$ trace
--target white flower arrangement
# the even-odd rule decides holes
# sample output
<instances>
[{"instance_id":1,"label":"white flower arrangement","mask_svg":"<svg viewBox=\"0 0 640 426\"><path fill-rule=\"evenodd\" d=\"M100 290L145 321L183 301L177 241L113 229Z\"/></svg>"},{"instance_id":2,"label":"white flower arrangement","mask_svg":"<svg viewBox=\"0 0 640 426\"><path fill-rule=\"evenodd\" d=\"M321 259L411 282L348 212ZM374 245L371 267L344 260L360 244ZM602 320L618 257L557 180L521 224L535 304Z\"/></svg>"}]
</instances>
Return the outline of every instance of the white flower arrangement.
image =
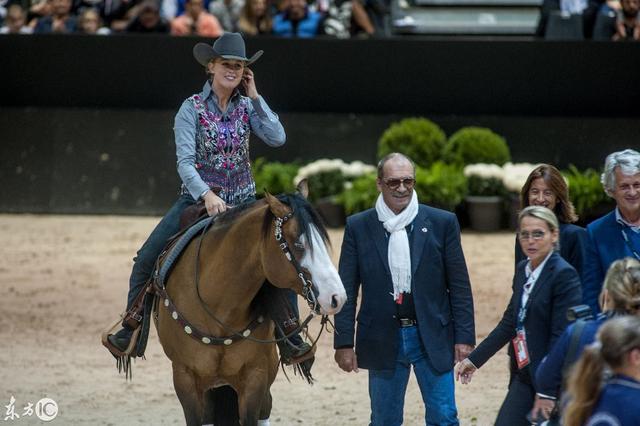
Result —
<instances>
[{"instance_id":1,"label":"white flower arrangement","mask_svg":"<svg viewBox=\"0 0 640 426\"><path fill-rule=\"evenodd\" d=\"M349 163L347 163L340 159L319 159L304 166L299 169L298 173L294 179L294 185L298 186L299 182L314 175L327 172L340 171L348 179L353 179L376 170L374 166L366 164L360 161L356 161Z\"/></svg>"},{"instance_id":2,"label":"white flower arrangement","mask_svg":"<svg viewBox=\"0 0 640 426\"><path fill-rule=\"evenodd\" d=\"M504 176L504 172L503 168L495 164L476 163L465 166L463 172L466 177L476 176L480 178L487 179L494 178L498 180L502 181Z\"/></svg>"},{"instance_id":3,"label":"white flower arrangement","mask_svg":"<svg viewBox=\"0 0 640 426\"><path fill-rule=\"evenodd\" d=\"M530 174L540 164L522 163L512 163L508 162L503 167L504 174L503 181L504 186L509 192L518 193L520 192Z\"/></svg>"}]
</instances>

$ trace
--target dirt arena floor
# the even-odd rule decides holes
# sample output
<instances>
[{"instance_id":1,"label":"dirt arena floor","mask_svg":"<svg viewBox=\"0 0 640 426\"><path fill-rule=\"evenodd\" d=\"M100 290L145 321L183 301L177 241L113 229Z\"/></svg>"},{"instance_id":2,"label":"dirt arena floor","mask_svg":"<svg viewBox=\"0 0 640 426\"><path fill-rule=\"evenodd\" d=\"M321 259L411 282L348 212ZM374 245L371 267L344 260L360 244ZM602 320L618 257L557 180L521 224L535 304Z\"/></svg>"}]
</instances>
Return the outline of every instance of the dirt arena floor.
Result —
<instances>
[{"instance_id":1,"label":"dirt arena floor","mask_svg":"<svg viewBox=\"0 0 640 426\"><path fill-rule=\"evenodd\" d=\"M5 424L44 424L34 415L23 415L29 403L36 405L43 398L52 398L58 404L58 415L50 424L69 425L162 425L184 424L181 408L173 390L170 363L163 353L152 326L146 359L135 362L132 382L117 373L114 360L100 344L100 333L115 320L124 306L129 272L135 252L158 221L151 217L0 215L0 420ZM320 342L313 371L317 381L312 387L290 373L291 383L280 373L272 388L274 400L271 423L275 425L367 425L369 412L366 371L348 374L340 370L334 362L331 336L324 335ZM462 239L472 283L475 302L476 333L480 342L498 321L510 296L510 286L513 269L513 237L511 233L479 234L464 232ZM480 370L469 386L456 386L456 398L462 425L491 425L505 393L508 375L506 350L504 348ZM416 382L412 377L407 393L405 407L405 425L424 425L424 408ZM342 238L342 230L333 230L331 234L336 262ZM12 396L17 418L5 420Z\"/></svg>"}]
</instances>

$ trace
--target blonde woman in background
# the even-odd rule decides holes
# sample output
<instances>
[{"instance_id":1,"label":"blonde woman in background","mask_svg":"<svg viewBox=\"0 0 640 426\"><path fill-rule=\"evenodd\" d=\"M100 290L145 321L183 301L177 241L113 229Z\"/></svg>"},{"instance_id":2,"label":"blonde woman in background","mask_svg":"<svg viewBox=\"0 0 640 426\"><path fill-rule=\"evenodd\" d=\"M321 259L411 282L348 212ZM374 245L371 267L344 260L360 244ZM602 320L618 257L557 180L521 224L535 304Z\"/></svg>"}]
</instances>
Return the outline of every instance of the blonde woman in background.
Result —
<instances>
[{"instance_id":1,"label":"blonde woman in background","mask_svg":"<svg viewBox=\"0 0 640 426\"><path fill-rule=\"evenodd\" d=\"M597 341L586 349L569 379L569 392L572 398L567 408L564 418L564 426L640 426L640 319L637 315L618 317L606 322L599 330ZM609 369L612 377L603 380Z\"/></svg>"}]
</instances>

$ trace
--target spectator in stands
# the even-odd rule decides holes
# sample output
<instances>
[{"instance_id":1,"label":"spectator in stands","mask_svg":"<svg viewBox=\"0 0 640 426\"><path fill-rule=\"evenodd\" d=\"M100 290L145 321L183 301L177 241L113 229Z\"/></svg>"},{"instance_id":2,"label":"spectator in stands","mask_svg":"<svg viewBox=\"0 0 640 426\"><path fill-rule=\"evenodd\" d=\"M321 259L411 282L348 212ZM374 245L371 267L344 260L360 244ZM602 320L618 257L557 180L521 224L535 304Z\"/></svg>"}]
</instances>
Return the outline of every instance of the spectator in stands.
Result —
<instances>
[{"instance_id":1,"label":"spectator in stands","mask_svg":"<svg viewBox=\"0 0 640 426\"><path fill-rule=\"evenodd\" d=\"M583 276L583 293L584 303L589 305L594 312L599 312L598 297L600 293L605 272L614 261L626 257L633 257L640 260L640 153L630 149L612 153L606 159L601 181L607 195L615 199L616 207L613 211L588 225L589 242Z\"/></svg>"},{"instance_id":2,"label":"spectator in stands","mask_svg":"<svg viewBox=\"0 0 640 426\"><path fill-rule=\"evenodd\" d=\"M238 24L241 11L245 4L245 0L212 0L209 6L209 10L213 15L217 17L225 31L234 32L238 31Z\"/></svg>"},{"instance_id":3,"label":"spectator in stands","mask_svg":"<svg viewBox=\"0 0 640 426\"><path fill-rule=\"evenodd\" d=\"M176 17L181 15L185 12L186 8L186 4L187 0L155 0L157 1L161 1L161 8L160 6L161 15L165 20L170 21ZM203 0L204 8L208 9L210 4L210 0Z\"/></svg>"},{"instance_id":4,"label":"spectator in stands","mask_svg":"<svg viewBox=\"0 0 640 426\"><path fill-rule=\"evenodd\" d=\"M80 14L78 18L78 32L83 34L98 35L106 35L110 34L109 28L102 26L102 22L99 13L96 9L90 8L85 8Z\"/></svg>"},{"instance_id":5,"label":"spectator in stands","mask_svg":"<svg viewBox=\"0 0 640 426\"><path fill-rule=\"evenodd\" d=\"M531 172L522 188L520 195L520 206L522 210L530 205L537 205L547 207L555 213L560 223L560 255L573 266L581 278L588 241L588 236L585 229L574 224L578 219L573 205L569 199L569 190L566 182L558 169L550 165L542 164ZM516 237L515 252L515 261L516 265L526 258Z\"/></svg>"},{"instance_id":6,"label":"spectator in stands","mask_svg":"<svg viewBox=\"0 0 640 426\"><path fill-rule=\"evenodd\" d=\"M217 18L206 11L203 7L203 0L188 0L185 4L185 13L176 18L171 21L171 31L172 35L182 36L189 35L195 35L214 38L219 37L224 32Z\"/></svg>"},{"instance_id":7,"label":"spectator in stands","mask_svg":"<svg viewBox=\"0 0 640 426\"><path fill-rule=\"evenodd\" d=\"M546 33L547 25L549 17L552 13L562 12L562 14L571 15L582 15L582 22L584 38L590 39L592 36L595 22L598 12L605 0L543 0L541 14L536 33L537 37L544 37Z\"/></svg>"},{"instance_id":8,"label":"spectator in stands","mask_svg":"<svg viewBox=\"0 0 640 426\"><path fill-rule=\"evenodd\" d=\"M27 16L28 24L31 28L35 28L37 21L39 18L51 15L51 4L50 0L32 0L29 7Z\"/></svg>"},{"instance_id":9,"label":"spectator in stands","mask_svg":"<svg viewBox=\"0 0 640 426\"><path fill-rule=\"evenodd\" d=\"M512 287L513 294L500 322L489 335L456 369L456 378L464 384L469 383L474 372L509 342L510 369L511 377L507 394L498 414L495 424L499 426L530 426L526 418L533 406L536 394L534 383L535 373L540 362L567 326L567 309L581 302L580 280L574 268L555 252L559 237L559 225L555 214L543 206L529 206L519 214L519 241L528 258L518 264Z\"/></svg>"},{"instance_id":10,"label":"spectator in stands","mask_svg":"<svg viewBox=\"0 0 640 426\"><path fill-rule=\"evenodd\" d=\"M51 15L43 17L38 20L33 33L71 33L76 31L77 25L77 21L75 17L70 14L72 4L70 0L49 0L51 5Z\"/></svg>"},{"instance_id":11,"label":"spectator in stands","mask_svg":"<svg viewBox=\"0 0 640 426\"><path fill-rule=\"evenodd\" d=\"M273 21L270 10L267 6L266 0L246 0L244 7L242 8L238 22L238 30L246 36L253 36L265 34L271 34Z\"/></svg>"},{"instance_id":12,"label":"spectator in stands","mask_svg":"<svg viewBox=\"0 0 640 426\"><path fill-rule=\"evenodd\" d=\"M569 389L572 398L564 416L564 425L569 426L606 426L640 426L640 356L640 318L636 316L623 316L609 321L599 329L597 342L584 351L580 360L570 376ZM605 380L605 369L610 370L614 375Z\"/></svg>"},{"instance_id":13,"label":"spectator in stands","mask_svg":"<svg viewBox=\"0 0 640 426\"><path fill-rule=\"evenodd\" d=\"M286 5L284 11L276 15L274 19L273 32L275 35L283 37L293 37L308 38L315 37L319 33L322 16L320 13L309 10L305 0L284 0Z\"/></svg>"},{"instance_id":14,"label":"spectator in stands","mask_svg":"<svg viewBox=\"0 0 640 426\"><path fill-rule=\"evenodd\" d=\"M126 32L145 33L168 33L170 28L168 24L160 15L158 5L152 0L146 0L140 6L138 15L127 25Z\"/></svg>"},{"instance_id":15,"label":"spectator in stands","mask_svg":"<svg viewBox=\"0 0 640 426\"><path fill-rule=\"evenodd\" d=\"M33 31L30 27L26 26L26 13L19 4L13 4L8 7L6 16L5 21L5 26L0 27L0 34L29 34Z\"/></svg>"},{"instance_id":16,"label":"spectator in stands","mask_svg":"<svg viewBox=\"0 0 640 426\"><path fill-rule=\"evenodd\" d=\"M615 24L615 32L612 38L615 41L622 41L631 40L636 41L640 40L640 0L621 0L621 10L618 11L617 18Z\"/></svg>"},{"instance_id":17,"label":"spectator in stands","mask_svg":"<svg viewBox=\"0 0 640 426\"><path fill-rule=\"evenodd\" d=\"M640 261L629 257L615 261L608 270L603 289L600 298L603 313L595 319L586 321L579 321L569 326L540 364L536 373L536 388L538 392L531 418L537 418L538 412L547 418L548 410L544 410L544 406L553 406L563 390L563 380L569 374L571 366L575 363L585 348L594 341L597 331L607 320L615 316L626 315L640 315Z\"/></svg>"},{"instance_id":18,"label":"spectator in stands","mask_svg":"<svg viewBox=\"0 0 640 426\"><path fill-rule=\"evenodd\" d=\"M373 36L375 29L367 13L360 0L329 0L317 3L319 12L324 13L325 17L323 21L322 30L323 34L329 35L339 38L348 38L359 33L368 36ZM318 7L323 4L326 4L327 10L323 11Z\"/></svg>"}]
</instances>

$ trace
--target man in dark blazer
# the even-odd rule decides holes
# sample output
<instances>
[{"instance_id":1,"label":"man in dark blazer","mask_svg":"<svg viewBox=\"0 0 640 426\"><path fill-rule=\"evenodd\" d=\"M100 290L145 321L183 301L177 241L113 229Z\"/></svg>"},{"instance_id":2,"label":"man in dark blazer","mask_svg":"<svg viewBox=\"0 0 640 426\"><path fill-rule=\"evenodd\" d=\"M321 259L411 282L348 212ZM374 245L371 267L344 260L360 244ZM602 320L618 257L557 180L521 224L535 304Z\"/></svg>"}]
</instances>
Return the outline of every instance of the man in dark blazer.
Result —
<instances>
[{"instance_id":1,"label":"man in dark blazer","mask_svg":"<svg viewBox=\"0 0 640 426\"><path fill-rule=\"evenodd\" d=\"M595 313L600 311L598 299L607 270L614 261L626 257L633 257L640 260L640 153L630 149L612 153L607 157L603 174L601 179L605 192L616 201L616 208L611 212L588 225L587 229L589 240L582 285L584 302L590 306Z\"/></svg>"},{"instance_id":2,"label":"man in dark blazer","mask_svg":"<svg viewBox=\"0 0 640 426\"><path fill-rule=\"evenodd\" d=\"M383 158L378 165L377 187L381 193L375 207L348 218L340 257L339 272L347 293L348 299L341 312L335 316L335 360L343 370L357 372L359 368L369 369L369 392L371 403L371 425L401 425L403 421L404 394L412 365L426 406L425 422L429 425L458 425L454 394L453 365L468 355L475 344L474 312L472 294L465 261L460 241L459 227L455 214L419 204L414 190L415 170L412 162L405 155L394 153ZM357 298L361 286L361 298L355 331ZM404 220L397 230L389 227L399 218ZM406 281L402 289L402 274Z\"/></svg>"}]
</instances>

